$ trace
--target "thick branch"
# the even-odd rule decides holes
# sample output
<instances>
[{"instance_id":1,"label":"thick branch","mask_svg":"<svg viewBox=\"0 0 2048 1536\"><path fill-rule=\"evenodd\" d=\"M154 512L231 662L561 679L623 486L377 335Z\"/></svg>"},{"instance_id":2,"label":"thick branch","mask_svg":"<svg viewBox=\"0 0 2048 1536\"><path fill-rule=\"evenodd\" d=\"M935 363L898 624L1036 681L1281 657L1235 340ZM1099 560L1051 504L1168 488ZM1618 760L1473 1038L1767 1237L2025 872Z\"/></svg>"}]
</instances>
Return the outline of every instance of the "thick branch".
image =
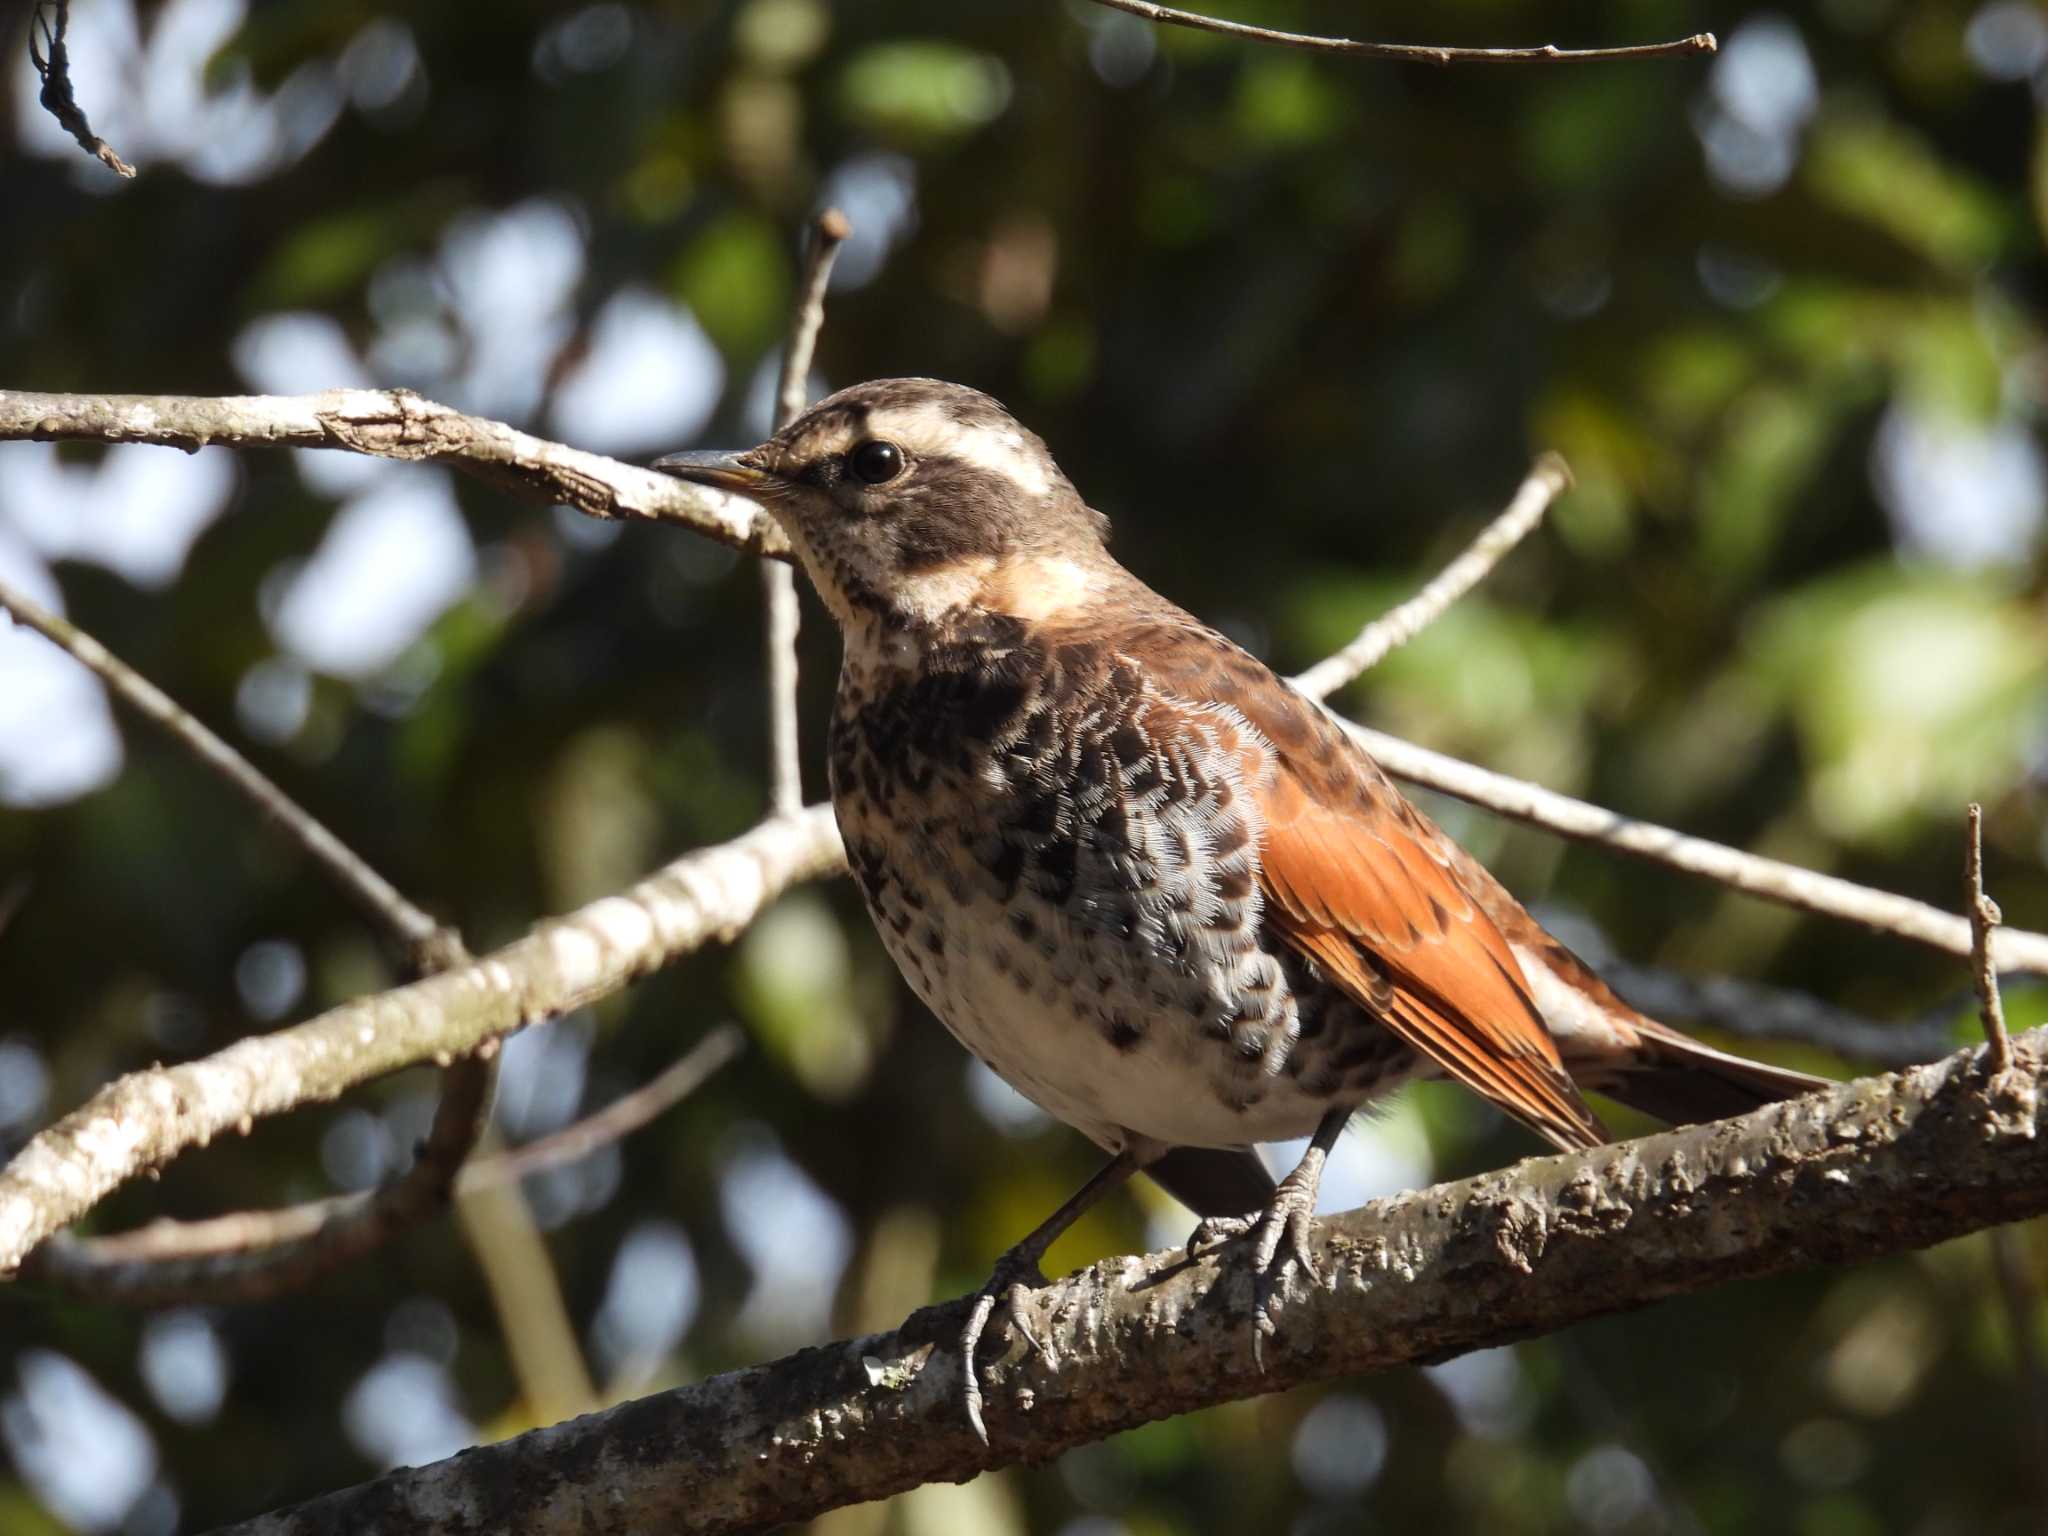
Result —
<instances>
[{"instance_id":1,"label":"thick branch","mask_svg":"<svg viewBox=\"0 0 2048 1536\"><path fill-rule=\"evenodd\" d=\"M681 858L623 893L538 925L529 935L479 959L392 991L346 1004L288 1029L242 1041L198 1062L128 1074L30 1141L0 1173L0 1276L11 1274L37 1245L78 1218L123 1182L231 1129L247 1130L257 1117L286 1112L421 1061L448 1062L510 1032L581 1006L712 940L739 932L788 885L842 868L844 854L828 809L767 823L726 844Z\"/></svg>"},{"instance_id":2,"label":"thick branch","mask_svg":"<svg viewBox=\"0 0 2048 1536\"><path fill-rule=\"evenodd\" d=\"M521 432L503 423L458 412L406 390L343 390L310 395L218 397L59 394L0 390L0 440L81 440L148 443L194 451L209 444L343 449L396 460L444 462L533 500L571 505L596 517L669 521L740 550L787 560L787 540L767 516L744 499Z\"/></svg>"},{"instance_id":3,"label":"thick branch","mask_svg":"<svg viewBox=\"0 0 2048 1536\"><path fill-rule=\"evenodd\" d=\"M960 1362L952 1350L966 1302L923 1310L895 1332L839 1342L369 1482L235 1527L240 1536L314 1536L381 1529L423 1535L758 1531L930 1482L962 1480L993 1466L1040 1460L1149 1421L1316 1380L1445 1359L1727 1282L1896 1253L2048 1210L2048 1138L2040 1120L2048 1031L2014 1040L2014 1071L1987 1085L1981 1051L1767 1108L1738 1120L1693 1127L1382 1200L1316 1226L1312 1240L1322 1284L1293 1283L1258 1369L1250 1348L1250 1280L1237 1247L1190 1262L1177 1252L1107 1260L1024 1299L1039 1352L1016 1337L989 1375L991 1450L980 1446L959 1410Z\"/></svg>"},{"instance_id":4,"label":"thick branch","mask_svg":"<svg viewBox=\"0 0 2048 1536\"><path fill-rule=\"evenodd\" d=\"M1151 21L1272 45L1336 55L1446 65L1465 63L1534 64L1632 60L1679 57L1716 52L1717 44L1713 34L1700 34L1664 43L1592 49L1562 49L1548 44L1531 47L1461 47L1383 43L1292 33L1229 21L1144 0L1096 0L1100 4Z\"/></svg>"}]
</instances>

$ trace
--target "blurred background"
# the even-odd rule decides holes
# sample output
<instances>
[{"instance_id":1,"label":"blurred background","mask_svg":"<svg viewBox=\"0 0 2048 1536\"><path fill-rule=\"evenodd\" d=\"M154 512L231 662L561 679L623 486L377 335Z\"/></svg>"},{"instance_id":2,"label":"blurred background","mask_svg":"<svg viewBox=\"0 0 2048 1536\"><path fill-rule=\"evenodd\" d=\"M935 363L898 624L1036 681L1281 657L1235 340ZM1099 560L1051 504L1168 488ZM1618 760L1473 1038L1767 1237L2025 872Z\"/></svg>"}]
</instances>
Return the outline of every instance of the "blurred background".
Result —
<instances>
[{"instance_id":1,"label":"blurred background","mask_svg":"<svg viewBox=\"0 0 2048 1536\"><path fill-rule=\"evenodd\" d=\"M1408 42L1622 44L1717 31L1711 60L1459 71L1330 60L1153 27L1077 0L400 5L348 0L77 0L69 40L80 103L141 177L117 182L37 108L24 4L0 7L0 385L47 390L240 393L386 383L629 459L762 437L803 220L827 200L850 214L814 386L932 373L993 391L1048 440L1137 571L1285 670L1314 661L1438 566L1504 501L1539 447L1567 454L1580 487L1483 589L1336 702L1381 727L1622 810L1956 908L1964 801L1985 801L1990 885L2015 925L2048 928L2047 263L2048 10L2030 0L1825 0L1791 11L1743 4L1230 0L1237 19ZM980 1283L991 1260L1093 1168L1094 1151L979 1071L903 990L844 882L792 894L742 939L511 1043L496 1122L512 1143L548 1132L650 1077L725 1020L745 1028L747 1054L655 1126L278 1303L145 1314L0 1289L0 1530L168 1536L901 1316ZM401 887L484 948L758 818L765 806L757 577L737 556L681 533L541 510L440 470L341 454L0 444L0 572L87 627L242 746ZM1065 1458L829 1517L833 1536L1364 1531L1970 1533L2042 1528L2046 1239L2038 1226L1882 1263L1717 1291L1502 1351L1178 1418ZM0 938L0 1154L123 1069L198 1056L398 979L394 958L302 858L48 646L0 631L0 882L17 908ZM1874 1018L1974 1038L1962 966L1429 800L1428 808L1593 955L1801 990ZM433 1079L416 1072L191 1156L101 1207L99 1229L371 1187L401 1164L431 1109ZM1528 1155L1531 1139L1451 1089L1418 1089L1344 1141L1325 1207ZM1047 1268L1185 1237L1186 1214L1150 1188L1092 1215ZM807 595L803 715L812 795L838 646ZM1744 1047L1839 1076L1859 1066L1797 1045ZM2048 991L2012 987L2014 1026L2041 1022ZM526 1301L491 1281L525 1239Z\"/></svg>"}]
</instances>

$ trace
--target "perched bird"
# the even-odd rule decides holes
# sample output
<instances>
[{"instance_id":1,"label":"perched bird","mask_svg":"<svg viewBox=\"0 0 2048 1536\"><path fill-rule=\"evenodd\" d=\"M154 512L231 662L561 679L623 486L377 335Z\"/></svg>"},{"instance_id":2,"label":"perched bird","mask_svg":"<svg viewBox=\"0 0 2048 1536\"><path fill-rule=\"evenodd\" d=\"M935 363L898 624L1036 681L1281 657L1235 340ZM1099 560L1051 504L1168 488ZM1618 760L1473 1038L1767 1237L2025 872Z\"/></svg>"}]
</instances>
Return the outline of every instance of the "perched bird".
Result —
<instances>
[{"instance_id":1,"label":"perched bird","mask_svg":"<svg viewBox=\"0 0 2048 1536\"><path fill-rule=\"evenodd\" d=\"M1113 1154L1104 1171L1000 1260L962 1343L970 1416L981 1429L973 1349L995 1297L1030 1282L1048 1245L1103 1193L1143 1169L1227 1234L1254 1234L1260 1317L1289 1262L1307 1264L1304 1237L1326 1154L1359 1106L1416 1077L1451 1077L1564 1150L1609 1139L1581 1085L1678 1123L1722 1117L1818 1087L1818 1080L1714 1051L1631 1010L1401 793L1331 717L1248 653L1147 587L1108 553L1106 519L1089 508L1040 441L988 395L943 381L896 378L834 393L752 451L671 455L654 467L755 499L777 519L844 636L829 755L832 798L853 872L884 944L915 992L963 1044L1018 1091ZM1251 1145L1312 1135L1302 1162L1275 1187Z\"/></svg>"}]
</instances>

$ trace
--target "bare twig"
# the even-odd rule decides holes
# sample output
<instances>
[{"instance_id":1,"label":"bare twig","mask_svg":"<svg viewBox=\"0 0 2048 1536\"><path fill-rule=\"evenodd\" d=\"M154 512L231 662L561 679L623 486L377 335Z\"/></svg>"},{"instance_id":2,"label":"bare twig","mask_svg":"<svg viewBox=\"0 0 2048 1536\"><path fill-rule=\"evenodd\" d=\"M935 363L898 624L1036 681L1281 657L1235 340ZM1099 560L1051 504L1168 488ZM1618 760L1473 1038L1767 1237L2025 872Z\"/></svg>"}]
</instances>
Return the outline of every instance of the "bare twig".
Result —
<instances>
[{"instance_id":1,"label":"bare twig","mask_svg":"<svg viewBox=\"0 0 2048 1536\"><path fill-rule=\"evenodd\" d=\"M1933 1061L1953 1050L1957 1008L1953 1000L1896 1021L1877 1020L1836 1006L1808 994L1736 977L1698 976L1611 959L1595 966L1602 977L1631 1005L1665 1022L1684 1021L1750 1040L1789 1042L1811 1046L1870 1069L1890 1069Z\"/></svg>"},{"instance_id":2,"label":"bare twig","mask_svg":"<svg viewBox=\"0 0 2048 1536\"><path fill-rule=\"evenodd\" d=\"M143 1306L161 1306L194 1301L248 1301L283 1292L314 1276L287 1265L261 1274L245 1261L258 1251L286 1251L336 1225L360 1222L369 1216L375 1197L355 1193L268 1211L246 1211L190 1221L163 1218L128 1232L84 1237L59 1232L35 1251L23 1266L23 1276L58 1286L73 1294ZM680 1102L743 1049L744 1035L733 1025L721 1025L655 1077L592 1114L548 1136L474 1158L460 1169L454 1192L461 1200L580 1159L637 1131Z\"/></svg>"},{"instance_id":3,"label":"bare twig","mask_svg":"<svg viewBox=\"0 0 2048 1536\"><path fill-rule=\"evenodd\" d=\"M1965 861L1965 897L1970 929L1970 956L1980 1015L1989 1044L1989 1068L1994 1075L2005 1071L2011 1063L2011 1047L2003 1012L1998 975L1992 957L1992 933L2002 922L2002 914L1996 903L1985 893L1982 862L1982 807L1973 801L1967 808L1967 835Z\"/></svg>"},{"instance_id":4,"label":"bare twig","mask_svg":"<svg viewBox=\"0 0 2048 1536\"><path fill-rule=\"evenodd\" d=\"M767 563L762 568L769 719L770 807L775 815L794 815L803 807L798 722L797 643L800 613L793 570L784 563ZM774 426L778 432L804 411L813 352L824 318L825 293L839 247L852 231L844 213L828 207L814 220L808 237L804 268L780 371Z\"/></svg>"},{"instance_id":5,"label":"bare twig","mask_svg":"<svg viewBox=\"0 0 2048 1536\"><path fill-rule=\"evenodd\" d=\"M0 1278L12 1273L30 1252L132 1177L258 1118L290 1111L413 1064L430 1060L445 1065L490 1041L603 996L684 953L741 931L768 901L795 882L843 869L845 856L829 811L822 807L761 825L731 842L687 855L623 892L537 926L527 936L476 960L398 988L337 1007L291 1028L242 1040L202 1060L128 1074L34 1137L0 1172Z\"/></svg>"},{"instance_id":6,"label":"bare twig","mask_svg":"<svg viewBox=\"0 0 2048 1536\"><path fill-rule=\"evenodd\" d=\"M1554 453L1544 453L1534 464L1506 508L1489 523L1467 548L1413 596L1375 619L1352 642L1293 679L1295 687L1315 698L1322 699L1369 670L1393 650L1415 638L1495 568L1504 557L1538 525L1548 508L1573 483L1565 459Z\"/></svg>"},{"instance_id":7,"label":"bare twig","mask_svg":"<svg viewBox=\"0 0 2048 1536\"><path fill-rule=\"evenodd\" d=\"M66 34L68 27L69 0L38 0L33 9L29 42L30 59L42 82L39 101L89 154L122 178L134 178L137 170L93 131L74 94L70 77Z\"/></svg>"},{"instance_id":8,"label":"bare twig","mask_svg":"<svg viewBox=\"0 0 2048 1536\"><path fill-rule=\"evenodd\" d=\"M696 1536L768 1529L932 1481L959 1481L995 1466L1040 1461L1154 1419L1320 1380L1447 1358L1736 1280L1903 1252L2048 1209L2047 1031L2016 1039L2011 1101L1988 1102L1969 1052L1887 1078L1867 1078L1733 1119L1551 1158L1384 1200L1314 1224L1307 1243L1321 1281L1288 1281L1261 1369L1246 1343L1254 1277L1230 1250L1111 1258L1024 1297L1033 1349L1020 1334L982 1373L993 1380L990 1452L960 1414L957 1340L966 1300L916 1313L894 1332L851 1338L377 1479L235 1527L236 1536L333 1536L374 1527L428 1536L514 1528L528 1536L609 1536L656 1528Z\"/></svg>"},{"instance_id":9,"label":"bare twig","mask_svg":"<svg viewBox=\"0 0 2048 1536\"><path fill-rule=\"evenodd\" d=\"M807 383L816 344L823 323L825 294L840 247L853 231L849 220L841 210L830 206L819 213L810 228L795 309L779 372L774 426L779 431L803 412L807 403Z\"/></svg>"},{"instance_id":10,"label":"bare twig","mask_svg":"<svg viewBox=\"0 0 2048 1536\"><path fill-rule=\"evenodd\" d=\"M1918 902L1647 823L1451 757L1338 717L1348 733L1393 775L1558 834L1618 851L1788 906L1895 935L1962 958L1974 954L1971 921ZM1366 626L1339 656L1365 655L1368 664L1417 632L1449 604L1427 605L1422 600L1443 583L1449 569L1412 598ZM2048 973L2048 936L2006 928L1989 937L1987 947L2000 969ZM1289 680L1298 690L1318 700L1350 678L1325 662ZM1546 465L1543 459L1513 500L1520 504Z\"/></svg>"},{"instance_id":11,"label":"bare twig","mask_svg":"<svg viewBox=\"0 0 2048 1536\"><path fill-rule=\"evenodd\" d=\"M1347 721L1346 731L1393 775L1566 837L1620 852L1787 906L1889 934L1959 958L1972 954L1972 934L1968 919L1910 899L1673 831L1448 756ZM2001 972L2048 973L2048 935L2003 926L1990 936L1990 950Z\"/></svg>"},{"instance_id":12,"label":"bare twig","mask_svg":"<svg viewBox=\"0 0 2048 1536\"><path fill-rule=\"evenodd\" d=\"M1716 52L1717 42L1712 34L1704 33L1664 43L1592 49L1561 49L1553 45L1491 48L1379 43L1285 32L1220 19L1143 0L1096 0L1099 4L1157 23L1174 25L1257 42L1335 55L1436 64L1535 64L1676 58Z\"/></svg>"},{"instance_id":13,"label":"bare twig","mask_svg":"<svg viewBox=\"0 0 2048 1536\"><path fill-rule=\"evenodd\" d=\"M459 1178L458 1193L465 1194L523 1178L583 1159L601 1147L624 1139L677 1105L744 1050L745 1036L737 1026L725 1023L713 1029L687 1053L655 1076L601 1109L556 1132L472 1163Z\"/></svg>"},{"instance_id":14,"label":"bare twig","mask_svg":"<svg viewBox=\"0 0 2048 1536\"><path fill-rule=\"evenodd\" d=\"M766 515L743 498L527 434L497 421L466 415L405 390L337 390L302 396L215 397L53 394L0 389L0 440L82 440L143 443L195 450L210 443L342 449L395 460L443 462L530 499L568 505L597 517L670 521L744 552L789 560L788 540Z\"/></svg>"},{"instance_id":15,"label":"bare twig","mask_svg":"<svg viewBox=\"0 0 2048 1536\"><path fill-rule=\"evenodd\" d=\"M300 1228L288 1241L253 1243L241 1252L212 1256L200 1265L172 1261L160 1275L149 1262L124 1265L116 1284L134 1290L171 1286L184 1295L252 1299L293 1289L377 1247L441 1209L485 1122L494 1073L488 1051L449 1062L431 1126L409 1170L370 1198L345 1210L321 1211L316 1202L311 1223L294 1220L294 1212L243 1213L227 1219L249 1234ZM416 970L431 973L468 959L461 938L417 907L229 744L88 634L0 580L0 608L56 644L97 675L115 695L161 729L274 823L405 949Z\"/></svg>"},{"instance_id":16,"label":"bare twig","mask_svg":"<svg viewBox=\"0 0 2048 1536\"><path fill-rule=\"evenodd\" d=\"M7 582L0 580L0 609L60 647L97 675L118 698L157 725L264 814L360 904L373 919L394 934L417 963L438 965L459 956L460 939L411 902L223 739L84 631L40 606Z\"/></svg>"},{"instance_id":17,"label":"bare twig","mask_svg":"<svg viewBox=\"0 0 2048 1536\"><path fill-rule=\"evenodd\" d=\"M485 1042L485 1048L448 1066L432 1124L410 1169L372 1194L306 1202L278 1209L242 1211L190 1222L163 1219L129 1232L94 1238L58 1233L25 1260L23 1275L79 1295L137 1306L258 1301L300 1289L438 1214L448 1203L452 1184L487 1120L495 1042Z\"/></svg>"}]
</instances>

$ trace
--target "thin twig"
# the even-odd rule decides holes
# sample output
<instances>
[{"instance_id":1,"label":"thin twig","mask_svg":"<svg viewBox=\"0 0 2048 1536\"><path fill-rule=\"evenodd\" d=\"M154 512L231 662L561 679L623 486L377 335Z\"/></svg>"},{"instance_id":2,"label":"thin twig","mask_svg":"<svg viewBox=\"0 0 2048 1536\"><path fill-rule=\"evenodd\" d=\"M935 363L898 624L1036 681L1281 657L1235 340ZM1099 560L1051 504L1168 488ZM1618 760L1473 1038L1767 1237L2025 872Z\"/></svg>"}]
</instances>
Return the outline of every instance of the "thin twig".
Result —
<instances>
[{"instance_id":1,"label":"thin twig","mask_svg":"<svg viewBox=\"0 0 2048 1536\"><path fill-rule=\"evenodd\" d=\"M1961 959L1973 954L1969 919L1914 900L1677 832L1460 760L1345 720L1346 731L1392 775L1566 837L1619 852L1773 902L1902 938ZM2048 935L2007 927L1990 935L1990 949L2001 972L2048 973Z\"/></svg>"},{"instance_id":2,"label":"thin twig","mask_svg":"<svg viewBox=\"0 0 2048 1536\"><path fill-rule=\"evenodd\" d=\"M1895 1069L1936 1059L1954 1050L1957 1004L1953 999L1894 1022L1871 1018L1798 991L1731 976L1697 976L1620 960L1607 960L1595 966L1600 975L1631 1005L1665 1022L1684 1021L1749 1040L1785 1042L1811 1046L1870 1069Z\"/></svg>"},{"instance_id":3,"label":"thin twig","mask_svg":"<svg viewBox=\"0 0 2048 1536\"><path fill-rule=\"evenodd\" d=\"M334 1224L361 1221L376 1202L369 1194L349 1194L263 1211L244 1211L189 1221L162 1218L130 1231L94 1236L56 1235L35 1251L23 1268L24 1277L55 1285L72 1294L142 1306L257 1300L287 1291L305 1276L281 1267L260 1273L245 1258L258 1250L291 1250ZM546 1137L476 1157L461 1168L454 1189L459 1200L496 1190L531 1176L576 1161L645 1127L691 1094L744 1048L743 1032L728 1024L719 1026L658 1075L595 1112Z\"/></svg>"},{"instance_id":4,"label":"thin twig","mask_svg":"<svg viewBox=\"0 0 2048 1536\"><path fill-rule=\"evenodd\" d=\"M793 571L787 564L768 562L762 566L769 719L770 805L773 815L797 815L803 804L798 717L798 669L797 646L800 612ZM808 236L805 263L781 365L774 425L778 432L803 412L807 398L807 382L817 339L823 322L826 287L840 246L852 231L842 211L827 207L814 220Z\"/></svg>"},{"instance_id":5,"label":"thin twig","mask_svg":"<svg viewBox=\"0 0 2048 1536\"><path fill-rule=\"evenodd\" d=\"M2004 1017L1998 976L1992 957L1992 933L2002 923L2002 912L1984 890L1982 844L1982 807L1974 801L1967 806L1967 833L1965 863L1965 898L1971 933L1970 956L1982 1024L1989 1044L1989 1068L1994 1075L2005 1072L2011 1064L2011 1045Z\"/></svg>"},{"instance_id":6,"label":"thin twig","mask_svg":"<svg viewBox=\"0 0 2048 1536\"><path fill-rule=\"evenodd\" d=\"M1267 44L1330 54L1446 65L1467 63L1494 64L1536 64L1678 58L1716 52L1717 42L1712 34L1704 33L1663 43L1588 49L1562 49L1548 44L1530 47L1462 47L1382 43L1291 33L1221 19L1142 0L1096 0L1100 4L1157 23L1174 25Z\"/></svg>"},{"instance_id":7,"label":"thin twig","mask_svg":"<svg viewBox=\"0 0 2048 1536\"><path fill-rule=\"evenodd\" d=\"M461 1175L456 1189L462 1195L537 1174L584 1158L601 1147L625 1139L681 1102L743 1051L746 1037L738 1027L729 1023L714 1028L685 1055L646 1082L624 1094L601 1109L552 1134L473 1162Z\"/></svg>"},{"instance_id":8,"label":"thin twig","mask_svg":"<svg viewBox=\"0 0 2048 1536\"><path fill-rule=\"evenodd\" d=\"M1553 501L1572 485L1571 472L1562 456L1549 452L1538 457L1509 503L1465 549L1412 597L1375 619L1349 644L1293 679L1296 688L1320 700L1369 670L1393 650L1415 638L1495 568L1538 525Z\"/></svg>"},{"instance_id":9,"label":"thin twig","mask_svg":"<svg viewBox=\"0 0 2048 1536\"><path fill-rule=\"evenodd\" d=\"M134 178L136 169L94 132L75 97L69 71L68 49L65 40L68 27L69 0L37 0L32 16L29 44L30 59L42 81L39 101L89 154L122 178Z\"/></svg>"},{"instance_id":10,"label":"thin twig","mask_svg":"<svg viewBox=\"0 0 2048 1536\"><path fill-rule=\"evenodd\" d=\"M416 906L219 736L84 631L43 608L6 581L0 579L0 609L60 647L98 676L115 695L168 733L194 757L260 810L417 958L437 965L454 958L460 939Z\"/></svg>"},{"instance_id":11,"label":"thin twig","mask_svg":"<svg viewBox=\"0 0 2048 1536\"><path fill-rule=\"evenodd\" d=\"M778 432L804 411L808 397L808 376L823 320L826 289L840 247L853 231L847 216L834 206L819 212L809 230L803 273L799 283L797 300L780 366L774 427Z\"/></svg>"}]
</instances>

